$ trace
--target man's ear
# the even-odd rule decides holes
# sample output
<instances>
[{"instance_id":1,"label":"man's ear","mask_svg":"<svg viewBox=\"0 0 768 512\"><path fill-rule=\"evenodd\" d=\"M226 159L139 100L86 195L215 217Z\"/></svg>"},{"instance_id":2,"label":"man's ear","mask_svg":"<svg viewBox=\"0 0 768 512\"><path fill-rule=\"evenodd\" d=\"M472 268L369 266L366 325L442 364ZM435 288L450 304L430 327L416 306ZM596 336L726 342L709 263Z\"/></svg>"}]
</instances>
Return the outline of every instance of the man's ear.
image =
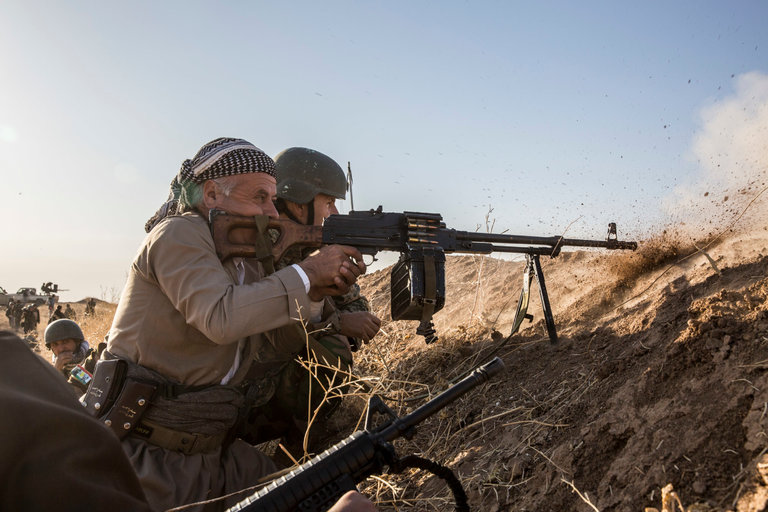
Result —
<instances>
[{"instance_id":1,"label":"man's ear","mask_svg":"<svg viewBox=\"0 0 768 512\"><path fill-rule=\"evenodd\" d=\"M219 200L219 196L220 192L217 186L213 180L206 180L203 184L203 203L208 210L212 209L218 206Z\"/></svg>"}]
</instances>

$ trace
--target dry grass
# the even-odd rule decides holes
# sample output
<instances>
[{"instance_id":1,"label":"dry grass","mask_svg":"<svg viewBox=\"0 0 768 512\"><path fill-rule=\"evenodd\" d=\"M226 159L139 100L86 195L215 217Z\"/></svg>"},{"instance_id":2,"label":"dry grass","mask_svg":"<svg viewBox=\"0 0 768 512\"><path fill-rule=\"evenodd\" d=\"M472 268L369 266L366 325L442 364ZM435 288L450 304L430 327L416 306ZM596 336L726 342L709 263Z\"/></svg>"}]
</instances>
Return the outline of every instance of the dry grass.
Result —
<instances>
[{"instance_id":1,"label":"dry grass","mask_svg":"<svg viewBox=\"0 0 768 512\"><path fill-rule=\"evenodd\" d=\"M69 303L77 315L76 321L83 332L85 338L94 349L105 337L109 331L116 308L115 304L97 300L95 315L85 316L85 306L84 301ZM36 341L30 343L31 348L47 360L51 360L52 353L44 346L44 333L49 321L49 313L46 305L39 308L40 314L40 321L35 332L28 334L27 339L31 337ZM9 329L7 319L3 313L0 317L2 322L0 328ZM18 329L17 335L24 337L23 333ZM64 308L67 303L60 303Z\"/></svg>"},{"instance_id":2,"label":"dry grass","mask_svg":"<svg viewBox=\"0 0 768 512\"><path fill-rule=\"evenodd\" d=\"M417 427L417 435L411 440L400 439L394 442L398 456L418 455L448 466L455 471L471 495L506 494L518 483L509 477L509 470L497 461L508 459L510 447L505 447L503 458L484 443L483 438L501 429L528 431L514 449L524 450L542 429L556 428L558 423L534 420L534 405L519 403L501 405L498 400L478 400L478 394L486 394L500 383L492 381L486 387L471 391ZM413 335L413 326L403 322L385 324L377 339L356 355L356 371L361 374L376 375L377 379L360 379L365 382L374 384L367 394L358 393L344 404L362 416L364 405L360 398L366 398L373 391L384 397L388 405L401 417L436 395L480 362L474 357L464 357L469 341L488 337L489 331L477 323L457 329L455 334L443 339L437 344L426 346L420 338ZM399 475L382 475L368 480L361 485L361 490L373 500L381 510L398 510L398 506L406 505L412 510L442 510L453 505L453 498L447 487L426 472L409 470ZM530 397L520 397L524 402Z\"/></svg>"}]
</instances>

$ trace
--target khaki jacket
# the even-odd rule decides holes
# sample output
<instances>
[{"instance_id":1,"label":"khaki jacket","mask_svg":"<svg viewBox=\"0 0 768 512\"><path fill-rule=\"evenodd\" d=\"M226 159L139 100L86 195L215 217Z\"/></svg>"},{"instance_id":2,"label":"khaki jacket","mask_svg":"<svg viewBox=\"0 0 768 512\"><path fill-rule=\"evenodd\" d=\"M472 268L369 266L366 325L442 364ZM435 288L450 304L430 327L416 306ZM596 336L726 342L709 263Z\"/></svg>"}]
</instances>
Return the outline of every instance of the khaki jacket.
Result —
<instances>
[{"instance_id":1,"label":"khaki jacket","mask_svg":"<svg viewBox=\"0 0 768 512\"><path fill-rule=\"evenodd\" d=\"M110 330L108 350L112 353L154 370L179 383L190 385L218 384L233 366L240 340L245 340L239 368L229 383L236 384L242 381L251 360L289 360L303 345L303 340L288 341L286 337L266 336L265 332L290 324L302 314L307 317L310 303L303 280L294 268L287 267L265 278L258 262L246 260L244 284L238 285L236 269L231 260L223 266L216 254L207 221L195 212L183 215L166 218L147 235L133 262Z\"/></svg>"}]
</instances>

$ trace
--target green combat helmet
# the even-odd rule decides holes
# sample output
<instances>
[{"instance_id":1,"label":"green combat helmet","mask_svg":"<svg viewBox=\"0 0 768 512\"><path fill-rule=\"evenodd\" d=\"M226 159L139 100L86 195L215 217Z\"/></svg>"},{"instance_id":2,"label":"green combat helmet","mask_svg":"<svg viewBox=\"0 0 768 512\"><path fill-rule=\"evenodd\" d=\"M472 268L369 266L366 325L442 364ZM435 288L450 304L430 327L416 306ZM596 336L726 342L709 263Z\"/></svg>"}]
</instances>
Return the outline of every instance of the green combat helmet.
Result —
<instances>
[{"instance_id":1,"label":"green combat helmet","mask_svg":"<svg viewBox=\"0 0 768 512\"><path fill-rule=\"evenodd\" d=\"M50 350L50 345L54 342L66 339L74 339L78 341L78 347L84 340L83 332L76 322L69 319L59 319L49 324L46 328L44 334L44 339L46 347Z\"/></svg>"},{"instance_id":2,"label":"green combat helmet","mask_svg":"<svg viewBox=\"0 0 768 512\"><path fill-rule=\"evenodd\" d=\"M292 147L281 152L274 158L277 183L277 197L299 204L306 204L312 201L317 194L321 193L329 195L339 199L345 199L347 187L347 180L341 167L331 158L317 151L301 147Z\"/></svg>"}]
</instances>

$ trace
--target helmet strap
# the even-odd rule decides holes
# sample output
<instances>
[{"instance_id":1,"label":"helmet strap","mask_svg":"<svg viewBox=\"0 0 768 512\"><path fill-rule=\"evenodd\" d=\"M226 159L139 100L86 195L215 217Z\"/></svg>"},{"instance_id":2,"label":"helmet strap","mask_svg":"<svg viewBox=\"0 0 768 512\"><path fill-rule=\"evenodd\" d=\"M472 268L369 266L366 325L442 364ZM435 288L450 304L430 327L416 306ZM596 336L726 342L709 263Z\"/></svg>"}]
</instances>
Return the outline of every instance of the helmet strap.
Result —
<instances>
[{"instance_id":1,"label":"helmet strap","mask_svg":"<svg viewBox=\"0 0 768 512\"><path fill-rule=\"evenodd\" d=\"M307 225L311 226L314 225L315 208L314 206L315 198L313 197L312 199L307 205L308 210Z\"/></svg>"},{"instance_id":2,"label":"helmet strap","mask_svg":"<svg viewBox=\"0 0 768 512\"><path fill-rule=\"evenodd\" d=\"M291 212L286 203L284 199L278 198L275 203L277 211L281 217L285 216L292 221L302 225L302 222Z\"/></svg>"},{"instance_id":3,"label":"helmet strap","mask_svg":"<svg viewBox=\"0 0 768 512\"><path fill-rule=\"evenodd\" d=\"M276 201L275 206L281 217L284 216L299 224L305 224L291 212L283 198L278 198ZM313 197L311 201L305 204L308 210L306 225L313 225L314 223L315 210L314 205L315 198Z\"/></svg>"}]
</instances>

